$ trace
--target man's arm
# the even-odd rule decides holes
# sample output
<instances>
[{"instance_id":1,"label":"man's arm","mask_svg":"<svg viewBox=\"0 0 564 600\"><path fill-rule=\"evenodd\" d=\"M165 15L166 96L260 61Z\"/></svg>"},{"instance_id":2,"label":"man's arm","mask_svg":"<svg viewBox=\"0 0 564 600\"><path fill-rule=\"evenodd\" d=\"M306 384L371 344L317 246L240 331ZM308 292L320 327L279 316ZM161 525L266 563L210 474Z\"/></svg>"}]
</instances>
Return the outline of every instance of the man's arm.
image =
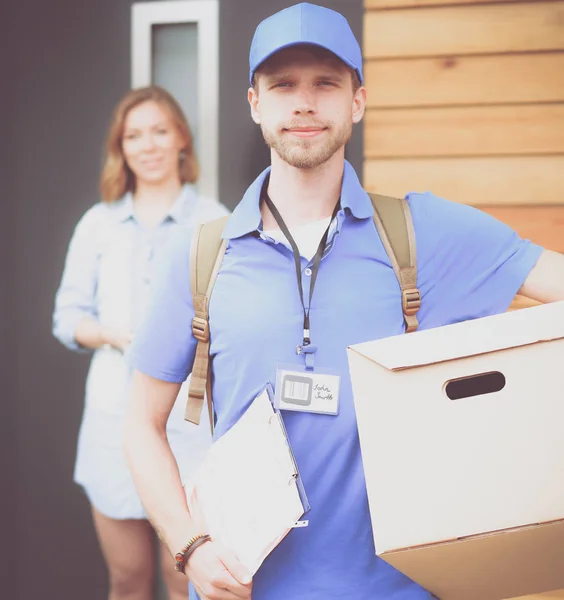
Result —
<instances>
[{"instance_id":1,"label":"man's arm","mask_svg":"<svg viewBox=\"0 0 564 600\"><path fill-rule=\"evenodd\" d=\"M124 446L127 459L138 493L154 527L173 555L180 550L192 536L205 532L199 531L188 510L177 465L167 440L166 424L180 388L180 384L162 381L134 370L129 406L126 416L124 436ZM251 599L250 575L231 553L211 541L200 546L189 559L185 571L203 599L226 600Z\"/></svg>"},{"instance_id":2,"label":"man's arm","mask_svg":"<svg viewBox=\"0 0 564 600\"><path fill-rule=\"evenodd\" d=\"M559 301L564 299L564 255L548 250L544 250L535 266L530 273L518 293L533 300L544 303Z\"/></svg>"}]
</instances>

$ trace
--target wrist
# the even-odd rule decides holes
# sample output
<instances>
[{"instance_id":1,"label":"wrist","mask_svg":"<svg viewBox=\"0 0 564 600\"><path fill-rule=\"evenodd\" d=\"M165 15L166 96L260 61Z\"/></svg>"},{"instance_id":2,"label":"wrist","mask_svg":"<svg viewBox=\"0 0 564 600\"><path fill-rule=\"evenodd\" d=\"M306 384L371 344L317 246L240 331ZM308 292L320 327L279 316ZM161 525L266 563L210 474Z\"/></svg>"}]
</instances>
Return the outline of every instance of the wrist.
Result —
<instances>
[{"instance_id":1,"label":"wrist","mask_svg":"<svg viewBox=\"0 0 564 600\"><path fill-rule=\"evenodd\" d=\"M100 335L101 347L106 346L113 348L115 347L114 344L115 341L112 328L107 326L102 325L100 331Z\"/></svg>"},{"instance_id":2,"label":"wrist","mask_svg":"<svg viewBox=\"0 0 564 600\"><path fill-rule=\"evenodd\" d=\"M165 547L173 558L178 551L186 544L186 541L201 534L202 530L191 518L185 508L180 514L177 512L159 515L158 520L156 516L150 516L149 520L160 541Z\"/></svg>"},{"instance_id":3,"label":"wrist","mask_svg":"<svg viewBox=\"0 0 564 600\"><path fill-rule=\"evenodd\" d=\"M181 550L174 555L175 562L174 567L175 570L184 573L188 561L192 555L199 547L208 542L211 541L211 536L207 534L201 534L194 536L183 546Z\"/></svg>"}]
</instances>

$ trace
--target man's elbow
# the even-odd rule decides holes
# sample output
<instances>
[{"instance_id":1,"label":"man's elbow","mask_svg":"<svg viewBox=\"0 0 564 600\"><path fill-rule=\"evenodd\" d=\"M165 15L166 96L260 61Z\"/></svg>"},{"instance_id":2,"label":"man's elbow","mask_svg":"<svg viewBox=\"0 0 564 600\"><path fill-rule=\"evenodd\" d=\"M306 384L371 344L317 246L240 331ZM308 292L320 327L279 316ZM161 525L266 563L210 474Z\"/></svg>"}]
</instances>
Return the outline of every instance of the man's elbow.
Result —
<instances>
[{"instance_id":1,"label":"man's elbow","mask_svg":"<svg viewBox=\"0 0 564 600\"><path fill-rule=\"evenodd\" d=\"M133 373L124 426L124 444L130 448L139 441L155 435L166 439L166 425L179 389L180 385L161 381L135 370Z\"/></svg>"},{"instance_id":2,"label":"man's elbow","mask_svg":"<svg viewBox=\"0 0 564 600\"><path fill-rule=\"evenodd\" d=\"M131 457L139 445L139 441L143 439L147 434L147 430L150 430L151 426L148 416L142 408L142 401L133 385L130 390L127 408L125 415L122 437L123 446L126 457L129 463L131 461Z\"/></svg>"}]
</instances>

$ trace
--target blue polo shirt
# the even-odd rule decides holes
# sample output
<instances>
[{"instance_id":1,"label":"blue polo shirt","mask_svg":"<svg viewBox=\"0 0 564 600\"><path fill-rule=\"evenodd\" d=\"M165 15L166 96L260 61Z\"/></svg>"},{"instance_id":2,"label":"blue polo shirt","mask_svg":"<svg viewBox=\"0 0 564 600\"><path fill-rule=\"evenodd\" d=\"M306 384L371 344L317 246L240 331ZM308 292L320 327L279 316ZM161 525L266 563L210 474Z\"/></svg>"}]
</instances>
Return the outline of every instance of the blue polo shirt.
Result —
<instances>
[{"instance_id":1,"label":"blue polo shirt","mask_svg":"<svg viewBox=\"0 0 564 600\"><path fill-rule=\"evenodd\" d=\"M318 275L310 313L312 343L318 346L315 364L342 375L339 416L286 412L283 417L311 505L308 527L293 530L269 556L254 578L253 600L389 600L430 598L428 593L375 555L346 351L348 345L404 333L399 284L373 222L373 208L352 167L345 162L341 204ZM229 245L210 302L211 348L214 399L217 422L215 436L222 436L237 420L268 381L274 383L277 363L303 365L304 356L295 354L302 337L303 313L298 291L294 259L290 247L256 233L262 228L258 200L268 169L257 178L231 216L224 233ZM542 248L520 238L510 228L486 214L471 207L443 200L429 193L408 195L415 225L418 262L418 286L423 296L419 319L421 328L430 328L505 311L539 257ZM171 382L183 382L191 371L196 345L190 329L194 314L189 283L190 235L178 236L162 268L151 312L129 351L131 366L155 378ZM302 275L305 302L309 296L310 263L302 257Z\"/></svg>"}]
</instances>

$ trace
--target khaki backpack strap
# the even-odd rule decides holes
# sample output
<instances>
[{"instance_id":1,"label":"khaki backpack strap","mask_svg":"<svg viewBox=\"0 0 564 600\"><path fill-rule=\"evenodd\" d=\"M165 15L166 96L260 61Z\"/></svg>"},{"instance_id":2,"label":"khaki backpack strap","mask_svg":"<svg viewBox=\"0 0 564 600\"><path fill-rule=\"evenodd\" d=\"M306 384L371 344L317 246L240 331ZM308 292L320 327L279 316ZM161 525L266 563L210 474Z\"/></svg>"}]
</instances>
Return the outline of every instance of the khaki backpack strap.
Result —
<instances>
[{"instance_id":1,"label":"khaki backpack strap","mask_svg":"<svg viewBox=\"0 0 564 600\"><path fill-rule=\"evenodd\" d=\"M192 334L198 340L194 362L185 414L185 420L199 425L204 398L207 393L210 424L213 433L213 416L209 353L210 338L209 317L209 299L225 253L227 242L221 238L222 232L229 217L227 216L198 226L193 237L190 253L190 283L195 315L192 321Z\"/></svg>"},{"instance_id":2,"label":"khaki backpack strap","mask_svg":"<svg viewBox=\"0 0 564 600\"><path fill-rule=\"evenodd\" d=\"M416 330L418 326L417 313L421 305L421 294L417 287L417 269L416 248L414 227L411 212L407 200L373 194L369 194L374 208L374 221L379 234L390 259L400 285L402 297L402 308L404 316L406 332L411 332Z\"/></svg>"}]
</instances>

